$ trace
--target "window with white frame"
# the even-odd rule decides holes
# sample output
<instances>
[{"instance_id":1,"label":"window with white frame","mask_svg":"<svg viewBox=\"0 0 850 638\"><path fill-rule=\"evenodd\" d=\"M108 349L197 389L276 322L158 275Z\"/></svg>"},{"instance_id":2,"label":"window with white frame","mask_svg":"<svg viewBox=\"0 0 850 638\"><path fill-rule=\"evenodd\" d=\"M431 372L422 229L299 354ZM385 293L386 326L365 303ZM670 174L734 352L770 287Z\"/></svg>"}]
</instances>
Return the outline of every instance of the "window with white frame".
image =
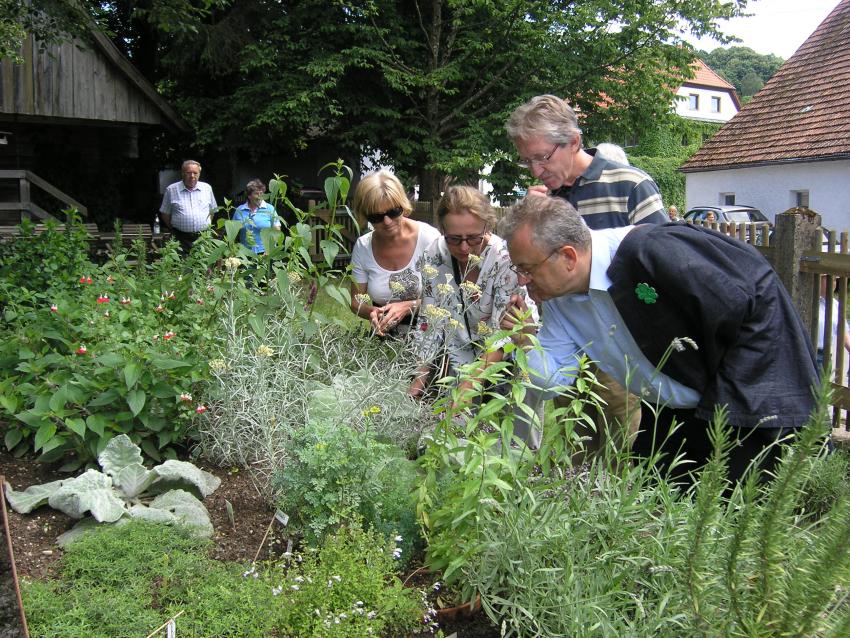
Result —
<instances>
[{"instance_id":1,"label":"window with white frame","mask_svg":"<svg viewBox=\"0 0 850 638\"><path fill-rule=\"evenodd\" d=\"M689 97L689 110L699 110L699 94L689 94L688 99Z\"/></svg>"},{"instance_id":2,"label":"window with white frame","mask_svg":"<svg viewBox=\"0 0 850 638\"><path fill-rule=\"evenodd\" d=\"M735 205L735 193L720 193L720 205Z\"/></svg>"},{"instance_id":3,"label":"window with white frame","mask_svg":"<svg viewBox=\"0 0 850 638\"><path fill-rule=\"evenodd\" d=\"M711 113L720 113L721 109L721 98L713 96L711 99Z\"/></svg>"},{"instance_id":4,"label":"window with white frame","mask_svg":"<svg viewBox=\"0 0 850 638\"><path fill-rule=\"evenodd\" d=\"M791 198L792 206L809 208L809 190L791 190Z\"/></svg>"}]
</instances>

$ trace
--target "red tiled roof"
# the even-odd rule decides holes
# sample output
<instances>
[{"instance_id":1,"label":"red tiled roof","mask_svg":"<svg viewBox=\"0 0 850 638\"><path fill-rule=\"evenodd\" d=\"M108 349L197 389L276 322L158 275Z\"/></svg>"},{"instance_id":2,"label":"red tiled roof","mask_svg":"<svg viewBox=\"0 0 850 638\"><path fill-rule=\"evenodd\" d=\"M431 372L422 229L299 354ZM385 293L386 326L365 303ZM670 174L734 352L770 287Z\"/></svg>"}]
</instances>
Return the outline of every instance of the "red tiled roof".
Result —
<instances>
[{"instance_id":1,"label":"red tiled roof","mask_svg":"<svg viewBox=\"0 0 850 638\"><path fill-rule=\"evenodd\" d=\"M734 86L724 79L707 65L700 59L696 59L692 66L694 73L694 78L683 81L683 85L697 86L713 88L720 88L735 91Z\"/></svg>"},{"instance_id":2,"label":"red tiled roof","mask_svg":"<svg viewBox=\"0 0 850 638\"><path fill-rule=\"evenodd\" d=\"M685 172L692 172L797 161L850 158L850 16L850 0L842 0L815 31L769 81L764 88L692 156L680 169Z\"/></svg>"}]
</instances>

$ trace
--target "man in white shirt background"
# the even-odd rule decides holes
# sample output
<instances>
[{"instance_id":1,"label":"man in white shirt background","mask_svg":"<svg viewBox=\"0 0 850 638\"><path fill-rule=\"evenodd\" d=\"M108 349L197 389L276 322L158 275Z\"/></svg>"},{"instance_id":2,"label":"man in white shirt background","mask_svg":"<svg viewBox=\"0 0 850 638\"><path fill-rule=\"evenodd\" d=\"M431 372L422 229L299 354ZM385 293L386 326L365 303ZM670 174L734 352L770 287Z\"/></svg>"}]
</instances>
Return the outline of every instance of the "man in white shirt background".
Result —
<instances>
[{"instance_id":1,"label":"man in white shirt background","mask_svg":"<svg viewBox=\"0 0 850 638\"><path fill-rule=\"evenodd\" d=\"M211 226L212 216L217 206L210 184L199 181L202 166L195 160L185 160L181 167L181 181L173 183L166 188L159 212L163 223L180 243L182 252L187 253L202 231Z\"/></svg>"}]
</instances>

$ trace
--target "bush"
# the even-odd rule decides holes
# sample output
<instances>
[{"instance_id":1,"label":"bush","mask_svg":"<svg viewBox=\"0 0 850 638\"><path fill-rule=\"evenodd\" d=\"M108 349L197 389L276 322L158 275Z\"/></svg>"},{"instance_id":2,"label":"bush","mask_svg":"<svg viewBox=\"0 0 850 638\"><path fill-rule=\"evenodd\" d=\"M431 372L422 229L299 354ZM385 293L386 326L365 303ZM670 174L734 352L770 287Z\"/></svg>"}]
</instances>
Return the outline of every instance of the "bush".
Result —
<instances>
[{"instance_id":1,"label":"bush","mask_svg":"<svg viewBox=\"0 0 850 638\"><path fill-rule=\"evenodd\" d=\"M208 372L204 351L213 339L211 321L226 284L222 277L184 276L180 260L170 247L155 264L128 267L125 254L101 267L74 272L72 285L56 285L46 290L12 290L7 282L0 282L0 292L10 300L0 321L0 414L12 423L5 435L5 446L19 456L28 451L40 452L43 462L73 456L65 469L72 470L93 460L116 433L127 433L153 460L176 456L176 449L184 445L198 405L191 400Z\"/></svg>"},{"instance_id":2,"label":"bush","mask_svg":"<svg viewBox=\"0 0 850 638\"><path fill-rule=\"evenodd\" d=\"M291 442L293 460L275 476L274 486L278 507L289 514L296 528L302 531L309 542L315 543L354 518L362 518L366 524L390 536L400 536L407 550L411 550L418 535L411 493L415 487L418 476L413 465L392 445L378 442L370 432L359 433L348 427L309 423L295 433Z\"/></svg>"},{"instance_id":3,"label":"bush","mask_svg":"<svg viewBox=\"0 0 850 638\"><path fill-rule=\"evenodd\" d=\"M221 353L212 360L213 377L206 391L209 409L199 422L198 452L218 463L249 466L260 475L265 485L294 459L293 436L307 424L315 421L329 428L347 428L357 432L370 432L377 438L407 450L415 448L421 431L433 423L429 408L406 397L406 391L415 363L403 354L402 344L385 344L313 312L305 317L302 304L294 294L302 284L295 278L291 284L287 273L279 273L275 286L284 306L263 316L261 326L251 331L242 330L237 317L226 314L221 332L227 337Z\"/></svg>"},{"instance_id":4,"label":"bush","mask_svg":"<svg viewBox=\"0 0 850 638\"><path fill-rule=\"evenodd\" d=\"M146 636L169 618L183 612L176 622L178 633L201 638L287 636L359 637L369 635L403 635L421 624L422 610L416 591L404 589L394 574L393 544L354 525L340 531L322 546L284 564L248 568L216 562L204 556L206 544L177 529L137 522L98 531L72 545L59 562L59 579L46 582L23 582L23 598L32 637L71 638L109 637L116 638Z\"/></svg>"}]
</instances>

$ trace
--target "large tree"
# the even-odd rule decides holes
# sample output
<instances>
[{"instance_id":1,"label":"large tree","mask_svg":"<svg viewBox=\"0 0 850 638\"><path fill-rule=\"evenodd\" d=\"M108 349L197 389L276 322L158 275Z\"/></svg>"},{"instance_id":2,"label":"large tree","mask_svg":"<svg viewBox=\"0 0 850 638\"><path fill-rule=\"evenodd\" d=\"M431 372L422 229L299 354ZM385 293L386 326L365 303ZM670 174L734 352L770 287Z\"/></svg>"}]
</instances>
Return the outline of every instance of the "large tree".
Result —
<instances>
[{"instance_id":1,"label":"large tree","mask_svg":"<svg viewBox=\"0 0 850 638\"><path fill-rule=\"evenodd\" d=\"M751 96L761 88L784 63L784 59L773 54L761 55L749 47L734 46L726 48L719 47L710 52L698 52L701 59L713 69L734 85L739 94L743 96Z\"/></svg>"},{"instance_id":2,"label":"large tree","mask_svg":"<svg viewBox=\"0 0 850 638\"><path fill-rule=\"evenodd\" d=\"M694 53L677 35L682 31L725 38L718 32L718 20L739 14L747 0L579 0L206 0L199 15L187 0L116 1L96 4L102 21L112 26L117 41L196 128L196 145L209 152L254 153L261 149L300 154L315 139L329 140L349 154L381 153L382 158L420 183L422 198L430 198L440 191L442 177L472 178L488 163L509 174L511 154L502 126L511 109L534 94L549 92L564 96L581 111L584 129L595 139L618 139L668 114L672 92L687 72Z\"/></svg>"},{"instance_id":3,"label":"large tree","mask_svg":"<svg viewBox=\"0 0 850 638\"><path fill-rule=\"evenodd\" d=\"M717 34L717 20L738 14L744 3L705 0L685 3L674 0L586 0L578 3L559 0L340 0L258 1L236 0L215 24L181 38L198 44L171 49L187 52L171 59L172 97L182 104L198 128L200 143L231 149L275 142L296 152L317 135L336 141L341 148L368 154L375 151L401 171L417 178L423 199L438 193L443 175L469 176L510 153L502 127L509 110L535 93L550 92L565 96L582 111L584 126L596 137L619 137L667 115L673 88L678 86L694 53L677 36L681 29L698 35ZM199 68L206 69L213 83L187 82Z\"/></svg>"}]
</instances>

